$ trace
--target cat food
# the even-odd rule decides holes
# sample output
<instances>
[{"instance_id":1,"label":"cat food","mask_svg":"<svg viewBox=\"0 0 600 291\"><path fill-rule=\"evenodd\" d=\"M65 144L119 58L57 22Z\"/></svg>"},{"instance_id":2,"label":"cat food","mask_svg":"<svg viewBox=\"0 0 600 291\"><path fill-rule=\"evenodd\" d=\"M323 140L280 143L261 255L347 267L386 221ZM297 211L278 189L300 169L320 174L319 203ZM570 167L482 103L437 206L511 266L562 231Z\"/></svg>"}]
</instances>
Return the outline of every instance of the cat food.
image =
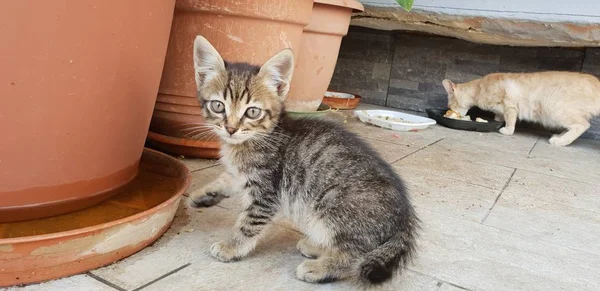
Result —
<instances>
[{"instance_id":1,"label":"cat food","mask_svg":"<svg viewBox=\"0 0 600 291\"><path fill-rule=\"evenodd\" d=\"M469 115L463 116L462 117L459 113L452 110L447 110L445 114L444 113L444 117L458 120L471 121L472 121L470 116ZM482 123L488 123L488 121L484 119L478 117L474 120L477 122Z\"/></svg>"},{"instance_id":2,"label":"cat food","mask_svg":"<svg viewBox=\"0 0 600 291\"><path fill-rule=\"evenodd\" d=\"M458 120L471 121L471 119L469 115L463 116L459 115L461 114L452 110L448 110L444 115L444 117Z\"/></svg>"},{"instance_id":3,"label":"cat food","mask_svg":"<svg viewBox=\"0 0 600 291\"><path fill-rule=\"evenodd\" d=\"M382 119L388 121L404 123L412 124L414 122L411 122L399 117L395 117L387 116L378 115L374 117L380 119Z\"/></svg>"}]
</instances>

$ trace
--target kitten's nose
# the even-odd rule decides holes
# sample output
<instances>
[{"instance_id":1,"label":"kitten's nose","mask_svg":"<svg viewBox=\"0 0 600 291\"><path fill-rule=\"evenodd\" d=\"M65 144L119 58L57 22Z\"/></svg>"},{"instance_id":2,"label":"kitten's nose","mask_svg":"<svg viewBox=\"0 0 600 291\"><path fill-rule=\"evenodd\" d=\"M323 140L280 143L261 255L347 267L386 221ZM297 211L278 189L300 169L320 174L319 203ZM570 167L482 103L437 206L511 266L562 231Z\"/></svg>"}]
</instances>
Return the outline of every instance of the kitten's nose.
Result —
<instances>
[{"instance_id":1,"label":"kitten's nose","mask_svg":"<svg viewBox=\"0 0 600 291\"><path fill-rule=\"evenodd\" d=\"M227 132L231 135L233 135L238 129L239 128L226 126L225 128Z\"/></svg>"}]
</instances>

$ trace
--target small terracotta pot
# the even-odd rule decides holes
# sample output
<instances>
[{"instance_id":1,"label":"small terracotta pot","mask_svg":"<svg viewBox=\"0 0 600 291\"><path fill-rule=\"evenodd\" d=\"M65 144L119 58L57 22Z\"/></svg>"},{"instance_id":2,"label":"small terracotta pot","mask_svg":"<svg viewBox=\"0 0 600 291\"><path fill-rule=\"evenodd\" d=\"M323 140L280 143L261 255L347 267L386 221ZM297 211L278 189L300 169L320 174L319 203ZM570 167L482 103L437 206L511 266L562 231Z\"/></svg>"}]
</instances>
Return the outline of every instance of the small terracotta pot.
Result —
<instances>
[{"instance_id":1,"label":"small terracotta pot","mask_svg":"<svg viewBox=\"0 0 600 291\"><path fill-rule=\"evenodd\" d=\"M313 2L309 0L238 0L177 0L169 44L158 97L150 129L151 132L177 138L179 142L186 143L186 147L172 143L169 152L197 157L208 157L205 150L191 151L189 146L218 148L218 139L210 138L200 130L190 134L191 128L203 122L196 96L196 87L194 79L193 58L193 41L197 35L203 35L213 44L225 60L232 62L245 62L253 64L261 64L284 48L298 50L303 28L308 24ZM193 143L194 136L204 135L200 139L203 143ZM153 135L149 135L149 140L153 141Z\"/></svg>"},{"instance_id":2,"label":"small terracotta pot","mask_svg":"<svg viewBox=\"0 0 600 291\"><path fill-rule=\"evenodd\" d=\"M0 145L0 222L31 219L61 214L93 205L113 195L115 189L127 183L136 176L154 103L166 52L175 0L108 0L102 1L80 0L23 0L0 2L0 102L0 131L3 136Z\"/></svg>"},{"instance_id":3,"label":"small terracotta pot","mask_svg":"<svg viewBox=\"0 0 600 291\"><path fill-rule=\"evenodd\" d=\"M332 109L347 110L351 110L357 108L360 102L361 98L359 95L347 93L337 92L331 91L327 91L324 96L323 103L329 105Z\"/></svg>"},{"instance_id":4,"label":"small terracotta pot","mask_svg":"<svg viewBox=\"0 0 600 291\"><path fill-rule=\"evenodd\" d=\"M352 11L363 11L363 5L353 0L315 0L310 22L304 29L300 48L296 52L298 60L296 64L289 95L286 100L286 109L294 111L315 111L319 106L332 78L337 60L342 38L347 34Z\"/></svg>"}]
</instances>

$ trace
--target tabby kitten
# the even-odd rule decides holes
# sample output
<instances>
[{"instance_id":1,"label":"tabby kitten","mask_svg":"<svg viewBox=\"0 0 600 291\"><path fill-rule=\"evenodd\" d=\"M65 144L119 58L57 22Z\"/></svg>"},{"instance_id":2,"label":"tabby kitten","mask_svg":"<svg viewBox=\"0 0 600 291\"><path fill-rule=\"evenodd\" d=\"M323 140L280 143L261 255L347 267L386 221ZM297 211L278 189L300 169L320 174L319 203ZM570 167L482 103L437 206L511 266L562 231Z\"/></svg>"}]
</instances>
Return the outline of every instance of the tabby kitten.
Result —
<instances>
[{"instance_id":1,"label":"tabby kitten","mask_svg":"<svg viewBox=\"0 0 600 291\"><path fill-rule=\"evenodd\" d=\"M550 138L549 143L558 146L565 146L570 144L586 131L590 126L589 120L594 116L600 115L600 81L592 75L572 72L561 72L552 71L532 73L496 73L462 84L455 84L448 79L442 82L448 94L448 100L449 108L464 115L470 107L475 106L495 113L498 120L505 120L506 124L499 132L505 135L513 135L517 119L537 122L548 128L555 129L566 129L563 133L554 135Z\"/></svg>"},{"instance_id":2,"label":"tabby kitten","mask_svg":"<svg viewBox=\"0 0 600 291\"><path fill-rule=\"evenodd\" d=\"M406 265L414 253L418 220L402 181L387 163L365 143L336 123L312 119L290 119L283 110L283 102L288 92L294 66L294 58L291 50L284 50L274 56L261 67L237 63L227 63L204 37L198 36L194 43L195 73L199 100L205 120L221 140L221 161L227 170L218 179L190 195L192 207L208 207L233 194L242 194L243 208L231 238L214 244L210 250L213 257L225 262L235 261L249 254L255 247L264 228L269 224L276 213L282 212L306 235L297 245L298 250L309 259L297 266L296 277L307 282L327 282L350 277L367 284L378 284L390 279L398 268Z\"/></svg>"}]
</instances>

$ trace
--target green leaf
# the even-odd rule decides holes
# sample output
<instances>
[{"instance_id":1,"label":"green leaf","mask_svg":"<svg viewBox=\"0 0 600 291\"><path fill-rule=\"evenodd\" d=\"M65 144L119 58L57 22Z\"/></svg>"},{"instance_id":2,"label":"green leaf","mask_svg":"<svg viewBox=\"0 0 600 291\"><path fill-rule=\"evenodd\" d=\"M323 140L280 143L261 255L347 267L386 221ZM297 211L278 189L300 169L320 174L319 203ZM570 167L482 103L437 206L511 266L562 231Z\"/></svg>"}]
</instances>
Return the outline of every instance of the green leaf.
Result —
<instances>
[{"instance_id":1,"label":"green leaf","mask_svg":"<svg viewBox=\"0 0 600 291\"><path fill-rule=\"evenodd\" d=\"M413 4L414 0L396 0L397 3L408 12L409 11L412 9Z\"/></svg>"}]
</instances>

